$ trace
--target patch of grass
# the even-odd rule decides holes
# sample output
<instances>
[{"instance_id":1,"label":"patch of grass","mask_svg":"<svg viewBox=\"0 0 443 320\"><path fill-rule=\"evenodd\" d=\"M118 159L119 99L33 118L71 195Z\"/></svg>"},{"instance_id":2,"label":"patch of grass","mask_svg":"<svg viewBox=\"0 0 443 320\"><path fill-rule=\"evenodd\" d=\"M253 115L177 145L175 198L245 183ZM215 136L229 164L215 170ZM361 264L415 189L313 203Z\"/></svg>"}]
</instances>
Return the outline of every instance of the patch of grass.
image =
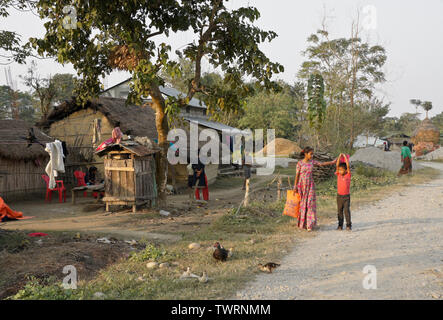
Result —
<instances>
[{"instance_id":1,"label":"patch of grass","mask_svg":"<svg viewBox=\"0 0 443 320\"><path fill-rule=\"evenodd\" d=\"M0 252L4 250L10 253L16 253L24 250L31 246L31 242L29 241L29 237L26 233L22 232L14 232L6 230L0 230Z\"/></svg>"},{"instance_id":2,"label":"patch of grass","mask_svg":"<svg viewBox=\"0 0 443 320\"><path fill-rule=\"evenodd\" d=\"M232 177L225 177L217 178L216 182L212 185L211 184L211 189L216 190L221 190L235 188L241 186L242 186L244 179L241 177L236 176Z\"/></svg>"},{"instance_id":3,"label":"patch of grass","mask_svg":"<svg viewBox=\"0 0 443 320\"><path fill-rule=\"evenodd\" d=\"M252 203L249 208L241 210L236 218L233 212L229 212L211 225L197 232L185 234L183 241L158 247L149 244L142 250L132 255L133 257L105 268L93 281L79 283L78 290L64 292L57 282L50 283L33 280L12 299L94 299L94 292L104 292L106 299L216 299L228 297L259 271L256 264L277 261L287 252L294 242L293 230L294 226L290 218L280 216L284 203L280 202ZM212 250L209 249L215 241L219 241L227 248L233 248L233 255L224 263L215 261L212 256ZM211 279L208 283L200 283L197 279L179 280L180 276L187 267L191 268L192 272L200 276L205 270ZM145 265L147 260L154 260L158 262L169 262L172 267L165 269L148 270ZM197 250L188 249L188 244L195 241L201 243L201 248Z\"/></svg>"}]
</instances>

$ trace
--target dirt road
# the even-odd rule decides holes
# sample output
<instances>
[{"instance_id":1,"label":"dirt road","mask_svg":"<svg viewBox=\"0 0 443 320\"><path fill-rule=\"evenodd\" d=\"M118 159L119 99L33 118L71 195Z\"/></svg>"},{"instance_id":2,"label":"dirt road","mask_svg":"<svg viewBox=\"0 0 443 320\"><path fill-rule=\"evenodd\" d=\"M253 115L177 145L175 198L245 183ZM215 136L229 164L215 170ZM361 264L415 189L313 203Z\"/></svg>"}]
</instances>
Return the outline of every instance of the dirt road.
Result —
<instances>
[{"instance_id":1,"label":"dirt road","mask_svg":"<svg viewBox=\"0 0 443 320\"><path fill-rule=\"evenodd\" d=\"M302 240L281 263L281 267L275 270L273 274L261 274L243 290L237 293L234 299L443 299L443 164L431 163L427 165L441 169L441 176L429 183L406 187L385 199L371 204L352 213L353 231L337 231L335 224L322 226L315 237ZM362 271L368 264L376 267L376 289L363 289L363 282L367 274Z\"/></svg>"}]
</instances>

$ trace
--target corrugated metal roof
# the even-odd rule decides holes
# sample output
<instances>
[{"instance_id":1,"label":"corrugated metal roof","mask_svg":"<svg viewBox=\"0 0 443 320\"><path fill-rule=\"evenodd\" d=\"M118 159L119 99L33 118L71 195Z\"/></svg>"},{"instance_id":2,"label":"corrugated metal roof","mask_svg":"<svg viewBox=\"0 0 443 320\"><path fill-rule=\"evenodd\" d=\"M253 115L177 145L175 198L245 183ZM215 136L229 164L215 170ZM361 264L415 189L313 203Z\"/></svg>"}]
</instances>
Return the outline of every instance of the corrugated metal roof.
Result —
<instances>
[{"instance_id":1,"label":"corrugated metal roof","mask_svg":"<svg viewBox=\"0 0 443 320\"><path fill-rule=\"evenodd\" d=\"M220 123L202 119L200 118L192 117L188 116L184 116L183 118L188 121L195 123L202 126L214 129L218 131L222 131L225 130L229 131L233 134L242 133L246 133L246 131L241 130L237 128L233 127Z\"/></svg>"},{"instance_id":2,"label":"corrugated metal roof","mask_svg":"<svg viewBox=\"0 0 443 320\"><path fill-rule=\"evenodd\" d=\"M162 93L168 96L171 96L177 98L181 98L186 97L186 94L185 94L174 88L160 86L159 88ZM188 104L189 105L195 107L206 109L207 107L203 102L195 98L192 98Z\"/></svg>"},{"instance_id":3,"label":"corrugated metal roof","mask_svg":"<svg viewBox=\"0 0 443 320\"><path fill-rule=\"evenodd\" d=\"M174 88L169 87L159 86L161 93L167 96L178 98L182 97L186 97L186 94L181 92L178 90ZM194 107L200 108L207 109L207 106L203 103L205 102L198 100L200 99L192 98L189 103L188 105ZM102 94L117 87L127 83L132 79L130 78L110 87L100 93Z\"/></svg>"}]
</instances>

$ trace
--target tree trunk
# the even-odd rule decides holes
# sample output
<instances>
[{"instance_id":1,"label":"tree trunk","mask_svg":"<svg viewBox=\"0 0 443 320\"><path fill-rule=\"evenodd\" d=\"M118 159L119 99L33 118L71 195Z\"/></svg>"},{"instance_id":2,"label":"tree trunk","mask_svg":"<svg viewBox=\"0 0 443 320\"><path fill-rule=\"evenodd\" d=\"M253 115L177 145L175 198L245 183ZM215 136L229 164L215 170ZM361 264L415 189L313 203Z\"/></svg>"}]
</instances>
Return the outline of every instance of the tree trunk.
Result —
<instances>
[{"instance_id":1,"label":"tree trunk","mask_svg":"<svg viewBox=\"0 0 443 320\"><path fill-rule=\"evenodd\" d=\"M166 202L166 187L167 181L168 165L167 154L169 146L167 139L169 128L165 111L165 101L158 87L159 86L151 86L150 91L152 99L152 107L157 115L155 120L158 137L158 144L161 149L159 155L156 159L157 169L156 176L156 180L158 192L158 197L160 206L164 206Z\"/></svg>"}]
</instances>

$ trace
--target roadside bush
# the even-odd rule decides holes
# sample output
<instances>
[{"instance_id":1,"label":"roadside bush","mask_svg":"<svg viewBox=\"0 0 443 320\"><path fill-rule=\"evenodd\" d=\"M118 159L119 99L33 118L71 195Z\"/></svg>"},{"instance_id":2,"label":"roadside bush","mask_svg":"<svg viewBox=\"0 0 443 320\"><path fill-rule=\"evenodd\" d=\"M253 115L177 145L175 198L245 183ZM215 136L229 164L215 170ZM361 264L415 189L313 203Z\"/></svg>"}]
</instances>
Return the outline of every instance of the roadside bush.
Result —
<instances>
[{"instance_id":1,"label":"roadside bush","mask_svg":"<svg viewBox=\"0 0 443 320\"><path fill-rule=\"evenodd\" d=\"M54 278L49 279L44 283L39 281L35 277L31 277L24 287L16 294L7 299L14 300L63 300L72 299L76 300L80 299L83 295L82 290L78 289L73 290L71 289L65 289L60 282L55 282Z\"/></svg>"}]
</instances>

